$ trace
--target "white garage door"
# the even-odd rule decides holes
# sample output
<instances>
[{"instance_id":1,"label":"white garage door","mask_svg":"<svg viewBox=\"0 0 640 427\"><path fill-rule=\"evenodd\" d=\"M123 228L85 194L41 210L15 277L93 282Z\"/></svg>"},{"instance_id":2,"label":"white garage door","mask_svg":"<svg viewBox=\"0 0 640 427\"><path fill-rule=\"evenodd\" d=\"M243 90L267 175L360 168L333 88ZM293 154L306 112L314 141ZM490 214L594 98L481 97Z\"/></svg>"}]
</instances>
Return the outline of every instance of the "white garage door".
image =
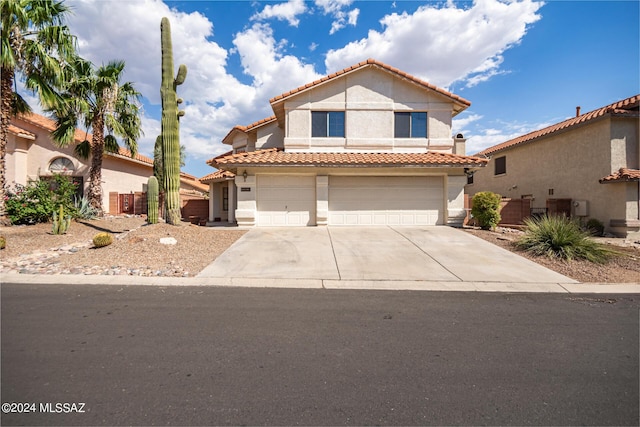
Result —
<instances>
[{"instance_id":1,"label":"white garage door","mask_svg":"<svg viewBox=\"0 0 640 427\"><path fill-rule=\"evenodd\" d=\"M270 175L257 175L257 226L300 226L315 225L316 217L315 176L292 176Z\"/></svg>"},{"instance_id":2,"label":"white garage door","mask_svg":"<svg viewBox=\"0 0 640 427\"><path fill-rule=\"evenodd\" d=\"M329 225L430 225L443 224L444 210L443 177L347 177L331 176L329 180Z\"/></svg>"}]
</instances>

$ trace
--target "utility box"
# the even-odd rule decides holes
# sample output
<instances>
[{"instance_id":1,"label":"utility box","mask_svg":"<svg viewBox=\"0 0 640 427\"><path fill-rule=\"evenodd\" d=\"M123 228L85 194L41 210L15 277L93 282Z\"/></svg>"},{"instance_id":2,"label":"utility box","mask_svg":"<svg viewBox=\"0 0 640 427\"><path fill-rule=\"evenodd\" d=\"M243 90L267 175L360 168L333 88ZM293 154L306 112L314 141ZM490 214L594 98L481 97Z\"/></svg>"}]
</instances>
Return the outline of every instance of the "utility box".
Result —
<instances>
[{"instance_id":1,"label":"utility box","mask_svg":"<svg viewBox=\"0 0 640 427\"><path fill-rule=\"evenodd\" d=\"M577 200L573 202L574 210L574 215L577 216L584 217L588 216L588 202L584 200Z\"/></svg>"}]
</instances>

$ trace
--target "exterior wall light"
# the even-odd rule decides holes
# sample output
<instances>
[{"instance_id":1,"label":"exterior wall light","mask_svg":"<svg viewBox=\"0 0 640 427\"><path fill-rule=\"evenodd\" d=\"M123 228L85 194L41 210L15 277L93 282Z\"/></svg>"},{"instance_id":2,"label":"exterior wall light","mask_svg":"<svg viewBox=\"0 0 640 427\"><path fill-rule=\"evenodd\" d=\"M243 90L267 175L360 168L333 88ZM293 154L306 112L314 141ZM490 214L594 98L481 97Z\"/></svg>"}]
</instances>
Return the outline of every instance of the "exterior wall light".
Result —
<instances>
[{"instance_id":1,"label":"exterior wall light","mask_svg":"<svg viewBox=\"0 0 640 427\"><path fill-rule=\"evenodd\" d=\"M244 181L245 183L248 175L248 174L246 170L245 170L242 175L244 179Z\"/></svg>"}]
</instances>

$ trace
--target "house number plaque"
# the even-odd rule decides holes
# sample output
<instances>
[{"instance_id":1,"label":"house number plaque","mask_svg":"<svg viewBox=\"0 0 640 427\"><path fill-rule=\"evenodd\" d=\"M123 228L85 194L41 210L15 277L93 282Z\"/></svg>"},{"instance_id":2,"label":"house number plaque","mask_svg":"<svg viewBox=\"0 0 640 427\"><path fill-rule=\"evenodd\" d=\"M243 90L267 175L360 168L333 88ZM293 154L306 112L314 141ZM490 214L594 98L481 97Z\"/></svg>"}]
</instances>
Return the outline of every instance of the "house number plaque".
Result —
<instances>
[{"instance_id":1,"label":"house number plaque","mask_svg":"<svg viewBox=\"0 0 640 427\"><path fill-rule=\"evenodd\" d=\"M251 190L251 188L249 187L241 187L241 192L250 192Z\"/></svg>"}]
</instances>

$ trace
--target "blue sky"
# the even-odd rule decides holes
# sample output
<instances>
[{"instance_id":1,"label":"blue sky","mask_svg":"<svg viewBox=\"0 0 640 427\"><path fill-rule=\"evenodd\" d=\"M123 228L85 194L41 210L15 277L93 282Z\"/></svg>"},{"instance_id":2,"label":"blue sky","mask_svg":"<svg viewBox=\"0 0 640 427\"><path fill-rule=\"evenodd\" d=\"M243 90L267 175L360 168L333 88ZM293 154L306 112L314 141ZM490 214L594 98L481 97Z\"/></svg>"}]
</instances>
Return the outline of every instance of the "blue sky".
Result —
<instances>
[{"instance_id":1,"label":"blue sky","mask_svg":"<svg viewBox=\"0 0 640 427\"><path fill-rule=\"evenodd\" d=\"M454 119L454 133L462 132L467 138L468 154L575 115L575 106L581 106L583 113L640 93L639 1L507 1L490 0L464 1L368 1L332 0L269 2L246 1L66 0L75 12L67 23L79 39L80 54L97 64L120 58L127 63L125 80L133 81L144 96L144 137L139 141L140 151L150 156L155 138L160 130L160 18L167 15L172 25L175 63L185 63L189 70L186 82L177 90L185 102L186 115L181 119L181 143L187 147L187 163L183 171L201 177L213 171L204 161L229 149L219 141L235 124L248 124L272 114L268 100L274 96L335 71L371 57L401 69L468 99L473 105Z\"/></svg>"}]
</instances>

